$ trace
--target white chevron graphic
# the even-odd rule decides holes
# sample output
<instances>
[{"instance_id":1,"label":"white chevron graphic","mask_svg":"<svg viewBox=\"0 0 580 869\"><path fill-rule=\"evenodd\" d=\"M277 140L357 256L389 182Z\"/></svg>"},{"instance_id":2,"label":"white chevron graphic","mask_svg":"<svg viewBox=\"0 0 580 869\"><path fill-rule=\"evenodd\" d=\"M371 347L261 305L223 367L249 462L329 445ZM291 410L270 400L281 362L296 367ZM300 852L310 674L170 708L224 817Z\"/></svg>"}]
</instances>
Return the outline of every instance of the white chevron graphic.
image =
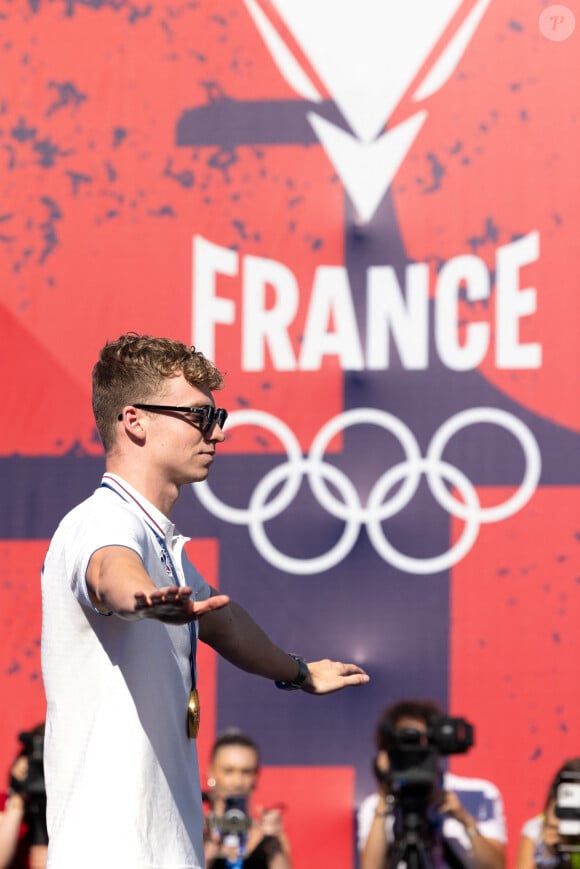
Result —
<instances>
[{"instance_id":1,"label":"white chevron graphic","mask_svg":"<svg viewBox=\"0 0 580 869\"><path fill-rule=\"evenodd\" d=\"M307 115L320 141L343 183L356 206L360 221L364 223L370 221L400 165L427 116L427 111L421 111L372 142L365 142L358 139L312 112ZM381 178L381 183L371 183L373 179Z\"/></svg>"},{"instance_id":2,"label":"white chevron graphic","mask_svg":"<svg viewBox=\"0 0 580 869\"><path fill-rule=\"evenodd\" d=\"M288 84L299 95L311 102L321 102L325 98L284 40L267 13L269 6L275 10L308 60L311 68L335 103L352 131L352 135L312 111L307 115L313 128L342 182L362 222L370 221L428 115L426 108L384 133L388 119L417 76L424 63L461 7L472 6L411 96L414 103L425 100L443 86L457 67L491 0L399 0L271 0L261 3L257 0L245 0L246 6L271 55Z\"/></svg>"}]
</instances>

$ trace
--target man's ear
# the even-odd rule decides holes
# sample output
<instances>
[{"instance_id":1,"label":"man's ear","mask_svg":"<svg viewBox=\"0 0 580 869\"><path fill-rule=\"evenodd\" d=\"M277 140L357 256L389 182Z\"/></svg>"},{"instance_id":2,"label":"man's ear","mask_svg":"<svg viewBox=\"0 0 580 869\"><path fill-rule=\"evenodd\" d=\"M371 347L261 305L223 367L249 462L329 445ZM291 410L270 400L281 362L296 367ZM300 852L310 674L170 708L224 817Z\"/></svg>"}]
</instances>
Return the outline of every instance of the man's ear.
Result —
<instances>
[{"instance_id":1,"label":"man's ear","mask_svg":"<svg viewBox=\"0 0 580 869\"><path fill-rule=\"evenodd\" d=\"M131 439L138 441L144 441L146 433L146 428L144 424L144 418L134 406L129 405L125 407L120 415L120 420L123 424L124 430Z\"/></svg>"}]
</instances>

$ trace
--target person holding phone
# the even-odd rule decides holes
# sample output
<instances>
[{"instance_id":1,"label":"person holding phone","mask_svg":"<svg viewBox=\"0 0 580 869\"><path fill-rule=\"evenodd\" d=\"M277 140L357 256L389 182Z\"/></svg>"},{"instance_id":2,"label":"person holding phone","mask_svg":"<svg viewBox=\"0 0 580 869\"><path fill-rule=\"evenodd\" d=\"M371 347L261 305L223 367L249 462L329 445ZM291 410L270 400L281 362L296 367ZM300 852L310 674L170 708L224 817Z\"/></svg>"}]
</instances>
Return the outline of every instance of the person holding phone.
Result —
<instances>
[{"instance_id":1,"label":"person holding phone","mask_svg":"<svg viewBox=\"0 0 580 869\"><path fill-rule=\"evenodd\" d=\"M204 840L207 869L223 869L227 867L243 867L247 869L292 869L289 842L284 829L281 806L262 808L255 815L250 808L251 797L258 781L260 761L258 746L253 739L241 731L233 728L223 732L213 745L208 773L208 792L205 798L211 807L206 816Z\"/></svg>"}]
</instances>

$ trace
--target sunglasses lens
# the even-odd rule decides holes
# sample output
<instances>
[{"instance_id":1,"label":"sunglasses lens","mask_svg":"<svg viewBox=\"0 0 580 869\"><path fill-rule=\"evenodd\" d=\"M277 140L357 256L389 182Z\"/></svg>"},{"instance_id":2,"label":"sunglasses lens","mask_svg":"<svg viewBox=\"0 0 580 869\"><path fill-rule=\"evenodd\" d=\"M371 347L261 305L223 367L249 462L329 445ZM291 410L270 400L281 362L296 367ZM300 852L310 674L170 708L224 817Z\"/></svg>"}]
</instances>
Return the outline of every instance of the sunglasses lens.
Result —
<instances>
[{"instance_id":1,"label":"sunglasses lens","mask_svg":"<svg viewBox=\"0 0 580 869\"><path fill-rule=\"evenodd\" d=\"M207 406L199 409L203 411L201 427L204 434L209 433L213 428L216 423L218 425L222 428L227 418L228 414L226 410L221 408L215 408L212 406Z\"/></svg>"}]
</instances>

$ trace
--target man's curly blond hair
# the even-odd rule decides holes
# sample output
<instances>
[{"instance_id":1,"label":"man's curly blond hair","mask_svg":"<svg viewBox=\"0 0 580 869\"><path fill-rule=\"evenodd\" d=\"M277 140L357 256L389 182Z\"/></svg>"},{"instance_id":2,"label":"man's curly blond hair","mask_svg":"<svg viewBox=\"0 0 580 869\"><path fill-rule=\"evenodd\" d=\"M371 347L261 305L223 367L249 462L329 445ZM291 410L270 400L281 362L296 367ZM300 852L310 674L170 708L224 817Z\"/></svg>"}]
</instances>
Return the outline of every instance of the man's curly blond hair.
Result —
<instances>
[{"instance_id":1,"label":"man's curly blond hair","mask_svg":"<svg viewBox=\"0 0 580 869\"><path fill-rule=\"evenodd\" d=\"M159 394L166 379L177 374L181 373L192 386L213 391L222 388L224 384L223 376L212 362L193 346L189 347L178 341L133 333L128 333L103 347L92 373L92 403L95 420L106 454L112 449L115 441L118 416L127 404L146 403L150 398Z\"/></svg>"}]
</instances>

